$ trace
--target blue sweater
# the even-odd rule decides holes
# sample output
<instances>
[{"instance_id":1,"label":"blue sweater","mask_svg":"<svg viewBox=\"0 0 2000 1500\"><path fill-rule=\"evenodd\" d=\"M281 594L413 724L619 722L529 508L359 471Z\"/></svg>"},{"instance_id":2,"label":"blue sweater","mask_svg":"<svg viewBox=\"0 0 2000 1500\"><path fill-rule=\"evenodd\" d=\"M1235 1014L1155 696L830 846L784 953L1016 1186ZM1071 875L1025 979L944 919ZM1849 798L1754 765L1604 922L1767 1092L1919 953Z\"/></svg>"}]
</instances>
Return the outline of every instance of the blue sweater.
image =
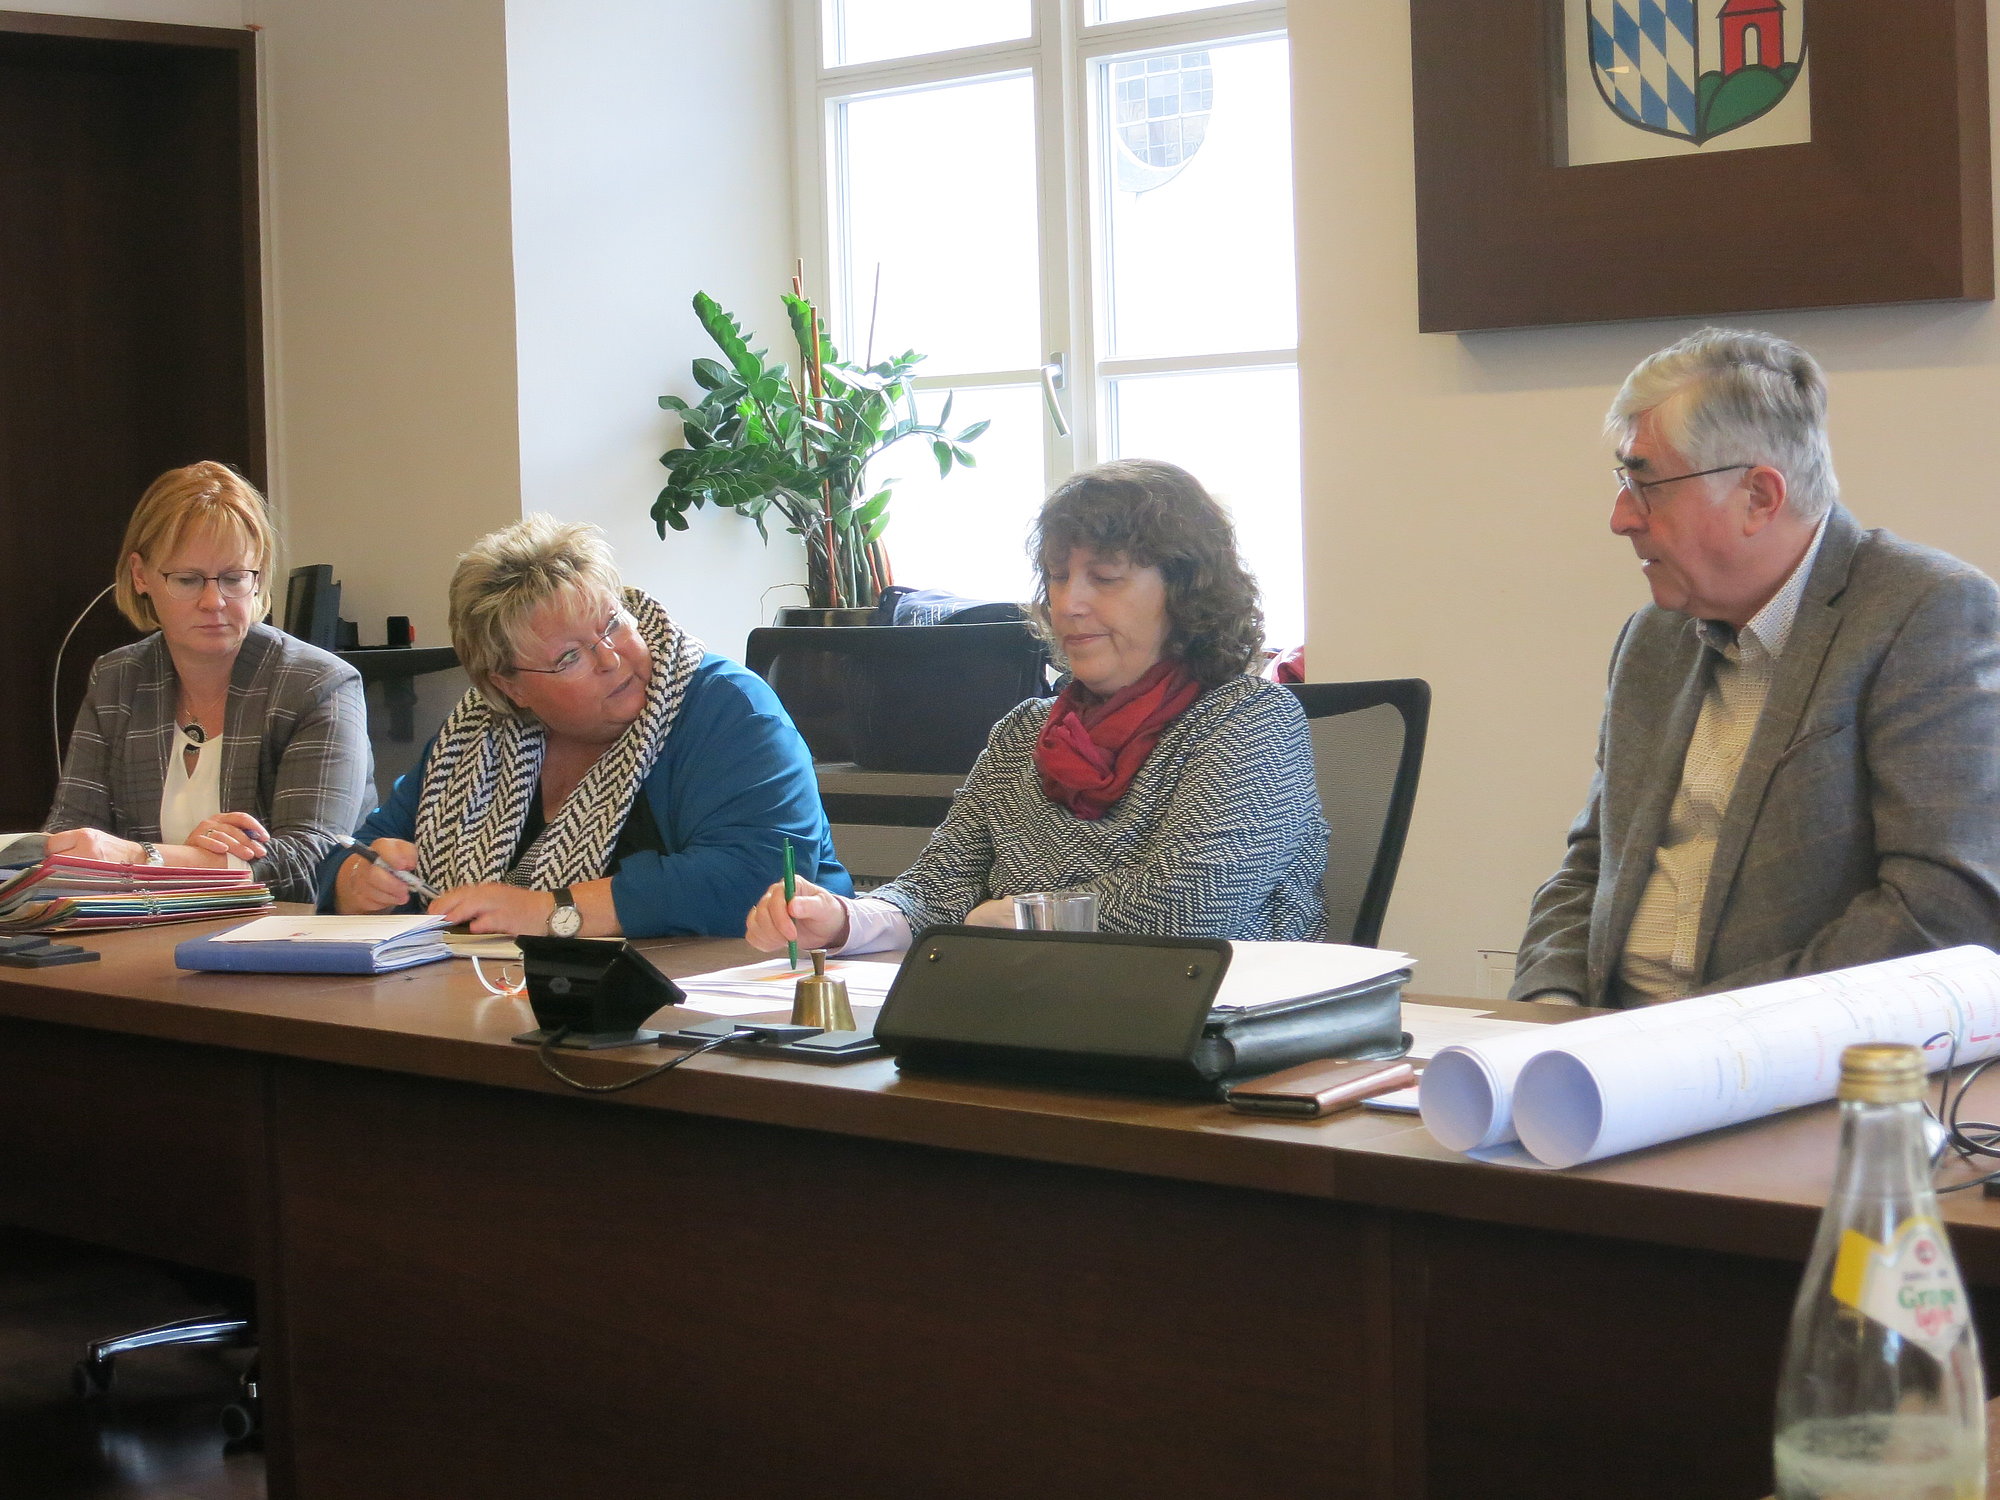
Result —
<instances>
[{"instance_id":1,"label":"blue sweater","mask_svg":"<svg viewBox=\"0 0 2000 1500\"><path fill-rule=\"evenodd\" d=\"M681 710L644 787L665 855L646 849L630 855L611 876L611 891L621 927L627 937L698 935L741 937L749 909L782 874L784 839L793 841L799 876L843 895L852 894L852 880L836 858L807 748L768 685L752 672L712 653L705 656L688 687ZM367 817L356 838L412 839L429 746L416 766L398 781L388 802ZM337 851L320 866L319 908L330 911L334 876L346 855Z\"/></svg>"}]
</instances>

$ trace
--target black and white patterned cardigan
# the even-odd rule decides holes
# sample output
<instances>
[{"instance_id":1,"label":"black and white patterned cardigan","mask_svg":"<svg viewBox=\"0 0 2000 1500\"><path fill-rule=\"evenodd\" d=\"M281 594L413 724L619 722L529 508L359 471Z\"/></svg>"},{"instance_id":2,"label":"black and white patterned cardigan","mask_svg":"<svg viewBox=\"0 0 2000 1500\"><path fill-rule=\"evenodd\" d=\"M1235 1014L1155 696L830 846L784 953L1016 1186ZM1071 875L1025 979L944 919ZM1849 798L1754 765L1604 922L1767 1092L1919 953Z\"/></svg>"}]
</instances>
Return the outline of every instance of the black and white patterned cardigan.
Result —
<instances>
[{"instance_id":1,"label":"black and white patterned cardigan","mask_svg":"<svg viewBox=\"0 0 2000 1500\"><path fill-rule=\"evenodd\" d=\"M1101 931L1254 940L1320 938L1325 924L1321 887L1329 840L1317 792L1307 722L1293 693L1247 675L1209 689L1167 729L1121 799L1098 821L1081 820L1043 795L1031 755L1053 700L1024 701L997 724L946 819L909 871L869 894L895 905L916 932L933 923L958 923L981 901L1036 890L1089 890L1098 894Z\"/></svg>"}]
</instances>

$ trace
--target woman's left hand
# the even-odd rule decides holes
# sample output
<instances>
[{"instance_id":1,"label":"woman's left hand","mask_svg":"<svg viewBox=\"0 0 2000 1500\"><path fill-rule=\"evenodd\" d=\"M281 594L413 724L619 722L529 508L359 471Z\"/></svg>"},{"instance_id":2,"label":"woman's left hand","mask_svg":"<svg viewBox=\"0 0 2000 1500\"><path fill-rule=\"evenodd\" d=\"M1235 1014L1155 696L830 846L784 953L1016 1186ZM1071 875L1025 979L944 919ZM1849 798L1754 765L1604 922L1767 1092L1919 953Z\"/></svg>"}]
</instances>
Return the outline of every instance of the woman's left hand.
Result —
<instances>
[{"instance_id":1,"label":"woman's left hand","mask_svg":"<svg viewBox=\"0 0 2000 1500\"><path fill-rule=\"evenodd\" d=\"M448 917L454 924L467 924L474 933L545 935L555 902L553 894L496 882L454 888L443 893L429 908L431 914Z\"/></svg>"}]
</instances>

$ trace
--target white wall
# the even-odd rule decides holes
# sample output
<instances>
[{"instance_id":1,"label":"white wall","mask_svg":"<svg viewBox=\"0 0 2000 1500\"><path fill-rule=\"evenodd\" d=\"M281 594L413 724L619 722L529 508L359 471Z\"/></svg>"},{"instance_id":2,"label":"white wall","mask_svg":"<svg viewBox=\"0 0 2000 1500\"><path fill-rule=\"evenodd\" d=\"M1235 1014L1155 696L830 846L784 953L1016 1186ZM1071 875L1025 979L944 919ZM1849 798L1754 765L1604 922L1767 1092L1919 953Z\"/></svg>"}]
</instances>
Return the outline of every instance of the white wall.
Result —
<instances>
[{"instance_id":1,"label":"white wall","mask_svg":"<svg viewBox=\"0 0 2000 1500\"><path fill-rule=\"evenodd\" d=\"M1385 939L1420 956L1418 989L1472 994L1476 948L1515 948L1533 890L1561 858L1563 834L1586 790L1609 650L1621 620L1648 597L1628 546L1605 529L1612 492L1599 424L1618 383L1639 359L1707 319L1459 336L1416 333L1408 7L1402 0L1300 0L1293 7L1310 672L1321 680L1416 675L1430 680L1436 699L1423 787ZM1740 316L1719 320L1771 329L1811 348L1830 372L1834 450L1847 502L1863 521L1945 548L1999 575L2000 327L1990 303ZM1699 254L1699 225L1646 225L1636 205L1634 253Z\"/></svg>"},{"instance_id":2,"label":"white wall","mask_svg":"<svg viewBox=\"0 0 2000 1500\"><path fill-rule=\"evenodd\" d=\"M684 626L724 654L739 658L765 589L805 576L798 543L780 536L767 550L750 523L729 513L696 512L690 531L659 538L648 511L665 475L657 459L678 437L678 423L656 404L659 394L698 395L687 372L693 357L716 355L689 307L694 291L707 290L751 328L785 332L779 293L789 285L794 245L786 0L507 0L521 504L603 526L629 581L654 592ZM770 605L803 601L799 590L773 594Z\"/></svg>"}]
</instances>

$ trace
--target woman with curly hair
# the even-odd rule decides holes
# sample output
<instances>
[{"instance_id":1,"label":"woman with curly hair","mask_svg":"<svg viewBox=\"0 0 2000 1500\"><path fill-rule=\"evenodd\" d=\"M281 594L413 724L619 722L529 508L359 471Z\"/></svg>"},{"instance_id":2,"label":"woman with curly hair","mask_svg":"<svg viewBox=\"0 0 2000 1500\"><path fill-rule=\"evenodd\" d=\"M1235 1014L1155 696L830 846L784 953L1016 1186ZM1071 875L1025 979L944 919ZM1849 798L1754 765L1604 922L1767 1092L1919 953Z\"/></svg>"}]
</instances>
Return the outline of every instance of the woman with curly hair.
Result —
<instances>
[{"instance_id":1,"label":"woman with curly hair","mask_svg":"<svg viewBox=\"0 0 2000 1500\"><path fill-rule=\"evenodd\" d=\"M850 899L801 881L790 904L774 884L750 913L745 936L770 951L791 940L850 952L897 947L933 923L1012 926L1011 897L1029 891L1088 891L1096 895L1101 931L1253 939L1317 939L1325 927L1320 884L1327 852L1306 721L1292 693L1247 674L1262 644L1262 615L1227 516L1190 473L1166 463L1127 459L1078 474L1056 488L1041 513L1029 545L1041 575L1034 612L1071 677L1057 698L1023 702L997 724L949 814L911 869L863 899Z\"/></svg>"}]
</instances>

